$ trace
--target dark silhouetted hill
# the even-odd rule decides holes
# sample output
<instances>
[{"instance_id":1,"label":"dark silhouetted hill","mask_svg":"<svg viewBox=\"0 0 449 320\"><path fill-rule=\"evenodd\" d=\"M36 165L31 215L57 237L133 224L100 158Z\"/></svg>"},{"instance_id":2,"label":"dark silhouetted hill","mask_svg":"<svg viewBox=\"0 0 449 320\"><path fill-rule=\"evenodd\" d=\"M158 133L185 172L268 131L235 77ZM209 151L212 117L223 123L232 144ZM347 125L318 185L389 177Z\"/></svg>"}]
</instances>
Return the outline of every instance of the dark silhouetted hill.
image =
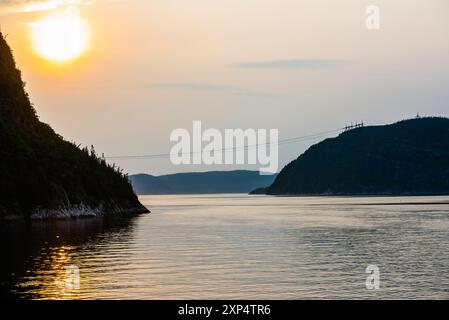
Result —
<instances>
[{"instance_id":1,"label":"dark silhouetted hill","mask_svg":"<svg viewBox=\"0 0 449 320\"><path fill-rule=\"evenodd\" d=\"M141 194L199 194L230 193L247 193L259 186L264 185L269 185L275 180L275 175L261 175L256 171L236 170L238 171L220 171L189 173L182 173L159 176L154 176L145 174L131 175L130 180L136 193Z\"/></svg>"},{"instance_id":2,"label":"dark silhouetted hill","mask_svg":"<svg viewBox=\"0 0 449 320\"><path fill-rule=\"evenodd\" d=\"M276 180L267 190L267 194L276 195L320 195L324 194L345 195L420 195L449 194L449 118L421 118L403 121L390 125L363 127L344 132L335 138L327 139L313 146L298 158L286 166L279 174Z\"/></svg>"},{"instance_id":3,"label":"dark silhouetted hill","mask_svg":"<svg viewBox=\"0 0 449 320\"><path fill-rule=\"evenodd\" d=\"M65 217L99 215L110 213L123 214L149 212L139 202L126 176L97 156L93 149L80 149L72 143L66 141L54 132L50 126L40 122L25 90L20 71L16 67L11 50L0 33L0 200L0 219L7 217Z\"/></svg>"}]
</instances>

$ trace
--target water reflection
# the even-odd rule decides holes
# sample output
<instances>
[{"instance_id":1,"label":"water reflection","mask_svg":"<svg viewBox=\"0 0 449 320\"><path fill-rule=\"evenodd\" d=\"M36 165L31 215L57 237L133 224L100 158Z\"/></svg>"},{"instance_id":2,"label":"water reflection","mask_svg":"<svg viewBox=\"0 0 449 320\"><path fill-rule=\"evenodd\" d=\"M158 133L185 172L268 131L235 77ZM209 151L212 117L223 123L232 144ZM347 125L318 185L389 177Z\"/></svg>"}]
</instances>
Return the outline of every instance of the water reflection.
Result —
<instances>
[{"instance_id":1,"label":"water reflection","mask_svg":"<svg viewBox=\"0 0 449 320\"><path fill-rule=\"evenodd\" d=\"M152 208L152 214L124 220L91 219L53 222L14 223L1 227L0 255L2 262L0 271L2 296L42 299L276 299L344 298L353 299L394 298L413 299L449 299L449 197L359 198L285 198L239 195L211 195L207 196L160 196L142 197L141 201ZM380 267L380 290L365 290L366 268L369 264ZM79 267L80 289L67 286L67 277L73 275L73 270L66 271L68 266Z\"/></svg>"},{"instance_id":2,"label":"water reflection","mask_svg":"<svg viewBox=\"0 0 449 320\"><path fill-rule=\"evenodd\" d=\"M89 280L89 273L83 273L83 267L87 267L79 253L87 250L92 257L107 255L109 245L119 240L126 255L126 245L132 237L133 227L136 218L116 219L97 218L93 219L66 220L47 222L43 221L21 222L8 223L1 226L0 241L0 253L2 257L0 273L2 297L17 297L37 299L78 299L83 298L81 291L66 285L69 275L67 267L76 266L80 268L80 283L87 291L92 284Z\"/></svg>"}]
</instances>

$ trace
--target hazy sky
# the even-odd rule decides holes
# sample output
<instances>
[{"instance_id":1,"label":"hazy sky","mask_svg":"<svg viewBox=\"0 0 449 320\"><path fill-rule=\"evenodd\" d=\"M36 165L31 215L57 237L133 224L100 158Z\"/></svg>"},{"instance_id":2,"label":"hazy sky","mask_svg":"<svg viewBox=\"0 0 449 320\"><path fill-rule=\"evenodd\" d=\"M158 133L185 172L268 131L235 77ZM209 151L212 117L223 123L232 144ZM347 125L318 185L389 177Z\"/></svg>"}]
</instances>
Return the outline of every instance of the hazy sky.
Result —
<instances>
[{"instance_id":1,"label":"hazy sky","mask_svg":"<svg viewBox=\"0 0 449 320\"><path fill-rule=\"evenodd\" d=\"M192 120L201 120L206 128L279 128L280 140L340 128L347 123L363 120L367 124L379 124L412 117L418 112L423 115L449 115L449 2L445 0L225 0L202 0L42 1L0 0L0 23L24 76L28 91L42 121L46 122L67 139L86 145L94 144L98 152L109 156L168 153L172 145L169 140L170 132L178 127L191 130ZM55 64L44 60L33 50L33 40L30 35L30 24L43 18L51 10L60 10L65 3L76 4L90 31L90 44L86 53L77 60L64 64ZM168 158L120 160L116 162L129 173L143 172L157 174L184 171L201 171L215 169L236 169L241 167L172 166ZM280 146L281 167L295 158L317 139L302 143ZM380 6L380 31L368 30L365 25L367 5Z\"/></svg>"}]
</instances>

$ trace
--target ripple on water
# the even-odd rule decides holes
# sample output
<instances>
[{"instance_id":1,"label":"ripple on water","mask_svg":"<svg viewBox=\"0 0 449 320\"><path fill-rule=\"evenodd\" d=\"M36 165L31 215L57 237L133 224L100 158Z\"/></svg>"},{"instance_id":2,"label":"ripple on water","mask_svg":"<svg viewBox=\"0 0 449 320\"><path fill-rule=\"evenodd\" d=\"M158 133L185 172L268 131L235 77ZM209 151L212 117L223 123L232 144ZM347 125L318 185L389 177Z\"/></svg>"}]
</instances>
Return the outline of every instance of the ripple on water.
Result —
<instances>
[{"instance_id":1,"label":"ripple on water","mask_svg":"<svg viewBox=\"0 0 449 320\"><path fill-rule=\"evenodd\" d=\"M152 209L153 214L116 221L93 219L3 226L0 253L9 264L1 269L2 289L20 297L43 299L308 299L316 298L367 299L377 298L392 299L449 299L449 203L449 197L365 198L341 197L286 198L239 195L209 196L147 196L140 199ZM366 267L372 263L380 267L381 289L373 291L365 289ZM78 266L80 274L80 288L75 290L67 287L67 268L71 265Z\"/></svg>"}]
</instances>

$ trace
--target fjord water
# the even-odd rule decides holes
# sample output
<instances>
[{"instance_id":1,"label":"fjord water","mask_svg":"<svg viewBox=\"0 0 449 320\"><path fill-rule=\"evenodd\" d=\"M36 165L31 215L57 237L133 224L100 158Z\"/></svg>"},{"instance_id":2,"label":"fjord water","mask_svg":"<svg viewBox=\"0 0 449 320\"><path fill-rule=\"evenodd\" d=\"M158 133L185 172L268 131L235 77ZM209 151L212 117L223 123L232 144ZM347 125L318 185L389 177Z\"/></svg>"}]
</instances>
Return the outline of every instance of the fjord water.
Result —
<instances>
[{"instance_id":1,"label":"fjord water","mask_svg":"<svg viewBox=\"0 0 449 320\"><path fill-rule=\"evenodd\" d=\"M152 214L121 220L91 219L31 223L15 222L1 226L0 256L2 260L0 274L2 296L41 299L308 299L316 298L361 299L426 299L449 299L449 197L310 197L304 198L237 195L202 195L198 196L144 196L139 199L152 210ZM380 290L367 290L365 282L368 275L365 271L368 265L377 265L380 270ZM80 275L79 290L67 285L67 266L78 266Z\"/></svg>"}]
</instances>

